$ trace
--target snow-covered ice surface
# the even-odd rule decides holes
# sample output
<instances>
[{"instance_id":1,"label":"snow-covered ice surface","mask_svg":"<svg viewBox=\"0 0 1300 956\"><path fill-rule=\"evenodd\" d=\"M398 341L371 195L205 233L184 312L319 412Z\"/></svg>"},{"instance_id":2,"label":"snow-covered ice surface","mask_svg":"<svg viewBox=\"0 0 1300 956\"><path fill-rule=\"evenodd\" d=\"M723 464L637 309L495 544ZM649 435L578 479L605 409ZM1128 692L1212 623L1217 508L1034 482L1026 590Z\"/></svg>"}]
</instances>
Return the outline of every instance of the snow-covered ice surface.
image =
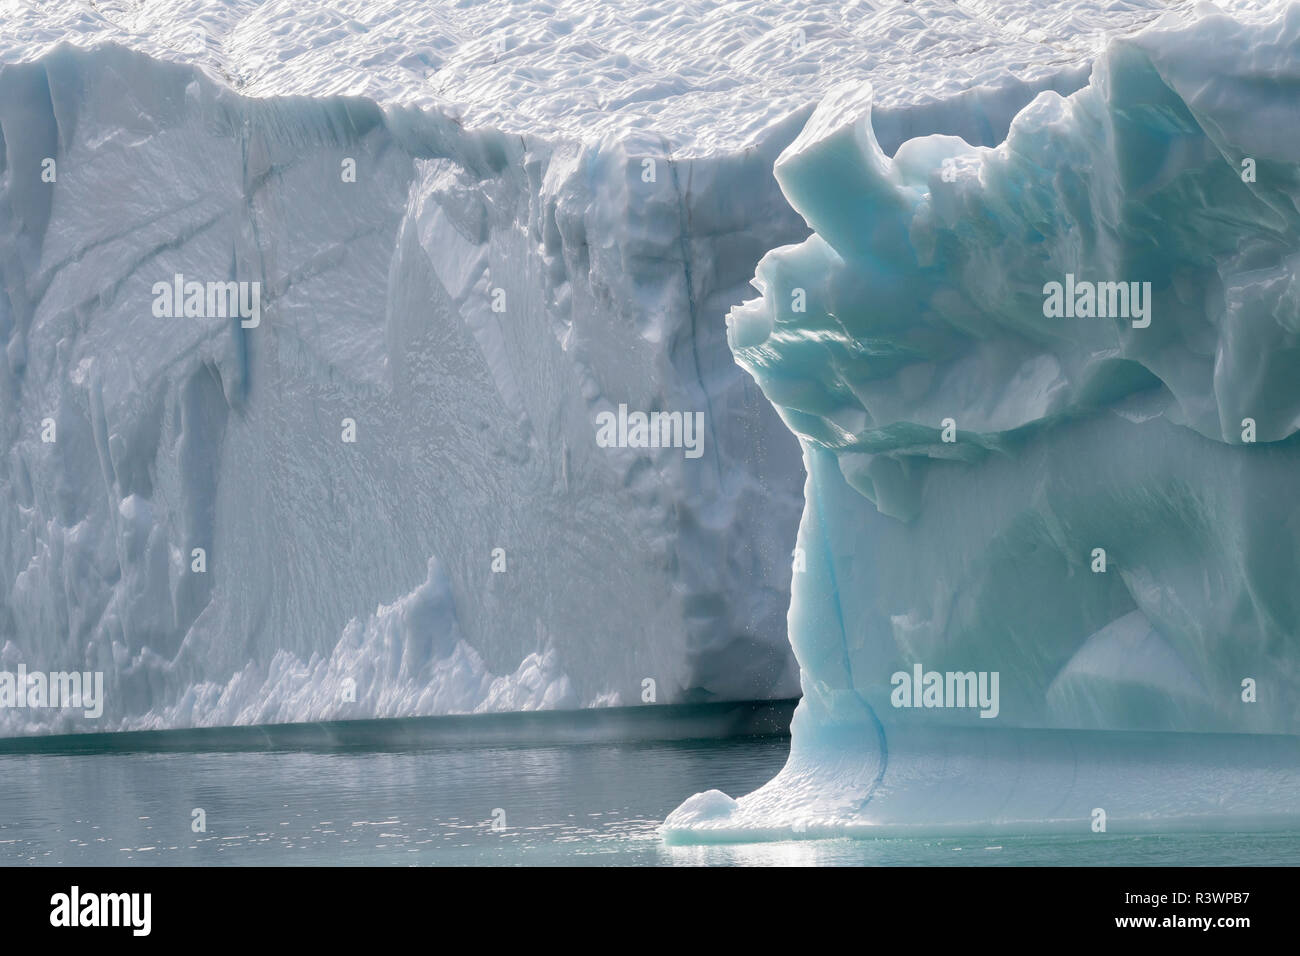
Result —
<instances>
[{"instance_id":1,"label":"snow-covered ice surface","mask_svg":"<svg viewBox=\"0 0 1300 956\"><path fill-rule=\"evenodd\" d=\"M836 83L869 79L883 92L876 123L897 124L881 137L928 131L937 116L979 132L1004 133L1018 86L1078 88L1104 34L1131 32L1170 8L1187 10L1192 4L1118 0L1103 5L1071 0L854 1L792 4L769 0L700 1L648 4L632 0L477 2L382 0L98 0L94 3L5 1L0 62L40 61L64 42L84 49L112 42L169 62L198 66L223 85L249 97L363 97L391 110L407 107L450 117L459 128L493 130L553 140L608 141L613 138L662 141L680 158L732 153L769 137L772 125L809 108Z\"/></svg>"},{"instance_id":2,"label":"snow-covered ice surface","mask_svg":"<svg viewBox=\"0 0 1300 956\"><path fill-rule=\"evenodd\" d=\"M887 156L872 133L869 86L833 90L775 168L786 195L816 232L805 243L773 250L756 269L760 296L730 312L731 347L802 442L809 477L799 539L808 567L795 575L789 625L804 684L788 766L767 786L737 801L715 791L693 796L664 823L668 838L682 841L815 834L1094 827L1104 814L1109 829L1293 825L1300 816L1300 393L1296 371L1300 353L1300 4L1222 13L1207 5L1106 45L1087 87L1067 97L1045 92L1015 117L1005 143L985 149L945 135L916 138ZM1052 283L1071 282L1150 282L1144 306L1094 318L1054 313ZM947 673L999 675L994 707L963 706ZM943 679L933 693L916 669Z\"/></svg>"}]
</instances>

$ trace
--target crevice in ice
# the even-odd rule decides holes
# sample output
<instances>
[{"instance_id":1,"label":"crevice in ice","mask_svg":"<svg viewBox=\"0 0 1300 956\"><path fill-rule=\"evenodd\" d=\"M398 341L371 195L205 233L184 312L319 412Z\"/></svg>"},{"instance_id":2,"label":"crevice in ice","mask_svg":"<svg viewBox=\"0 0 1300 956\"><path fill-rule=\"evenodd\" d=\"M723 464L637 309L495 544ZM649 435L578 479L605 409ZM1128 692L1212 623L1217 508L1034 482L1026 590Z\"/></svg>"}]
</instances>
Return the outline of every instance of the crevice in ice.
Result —
<instances>
[{"instance_id":1,"label":"crevice in ice","mask_svg":"<svg viewBox=\"0 0 1300 956\"><path fill-rule=\"evenodd\" d=\"M839 632L842 651L842 661L848 689L858 701L864 713L868 716L876 734L878 750L878 767L874 779L857 805L855 812L860 812L869 804L885 776L889 762L889 749L885 727L866 698L860 693L855 679L843 609L835 568L835 561L831 546L831 539L820 496L815 496L815 501L825 564Z\"/></svg>"},{"instance_id":2,"label":"crevice in ice","mask_svg":"<svg viewBox=\"0 0 1300 956\"><path fill-rule=\"evenodd\" d=\"M714 415L711 396L703 374L699 353L698 314L691 264L691 247L692 235L689 206L687 202L689 190L683 191L676 162L672 155L670 142L661 137L661 143L666 162L670 171L677 202L679 245L682 263L684 287L689 315L689 335L695 374L706 409L706 432L716 434L717 423ZM718 482L722 483L721 466L717 455L710 455Z\"/></svg>"}]
</instances>

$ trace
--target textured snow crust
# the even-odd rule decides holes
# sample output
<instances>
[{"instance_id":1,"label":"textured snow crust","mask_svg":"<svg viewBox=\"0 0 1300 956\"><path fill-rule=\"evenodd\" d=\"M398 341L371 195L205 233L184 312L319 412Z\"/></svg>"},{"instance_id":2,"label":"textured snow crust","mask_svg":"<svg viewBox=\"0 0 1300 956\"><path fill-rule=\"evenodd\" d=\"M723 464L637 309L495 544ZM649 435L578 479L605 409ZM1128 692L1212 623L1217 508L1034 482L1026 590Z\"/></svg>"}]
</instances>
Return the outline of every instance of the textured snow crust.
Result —
<instances>
[{"instance_id":1,"label":"textured snow crust","mask_svg":"<svg viewBox=\"0 0 1300 956\"><path fill-rule=\"evenodd\" d=\"M386 0L110 0L94 3L10 3L0 47L3 62L37 61L64 42L83 48L115 42L160 60L197 65L247 97L364 97L390 110L405 107L445 113L467 128L588 141L641 134L667 139L681 158L732 151L763 139L773 122L808 107L837 83L870 77L882 94L876 121L905 127L918 106L937 106L969 94L951 114L998 127L998 112L979 108L1014 83L1040 88L1081 83L1104 34L1132 32L1168 9L1189 10L1193 4L1119 0L1102 5L1066 0L945 0L784 3L773 0L703 0L648 4L630 0L495 3Z\"/></svg>"}]
</instances>

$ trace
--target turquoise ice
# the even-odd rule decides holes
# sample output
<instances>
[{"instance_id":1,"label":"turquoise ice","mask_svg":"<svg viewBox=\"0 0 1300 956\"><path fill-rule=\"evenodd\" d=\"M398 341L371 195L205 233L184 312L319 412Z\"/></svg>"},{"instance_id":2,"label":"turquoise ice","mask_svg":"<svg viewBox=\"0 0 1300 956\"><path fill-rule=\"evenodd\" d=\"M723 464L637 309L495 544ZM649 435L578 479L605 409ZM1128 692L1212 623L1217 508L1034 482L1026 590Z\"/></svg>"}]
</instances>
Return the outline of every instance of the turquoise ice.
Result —
<instances>
[{"instance_id":1,"label":"turquoise ice","mask_svg":"<svg viewBox=\"0 0 1300 956\"><path fill-rule=\"evenodd\" d=\"M766 787L737 801L715 791L690 798L664 825L672 841L903 830L1291 826L1300 812L1300 394L1300 301L1296 284L1300 226L1300 6L1231 18L1206 5L1191 23L1168 21L1106 46L1086 87L1067 97L1044 91L1014 119L1004 143L989 149L937 134L909 140L887 157L872 132L870 87L845 85L829 95L775 166L782 189L816 234L764 256L753 282L763 295L730 311L731 348L801 442L808 475L788 622L804 690L788 767ZM997 710L970 705L968 679L997 674Z\"/></svg>"}]
</instances>

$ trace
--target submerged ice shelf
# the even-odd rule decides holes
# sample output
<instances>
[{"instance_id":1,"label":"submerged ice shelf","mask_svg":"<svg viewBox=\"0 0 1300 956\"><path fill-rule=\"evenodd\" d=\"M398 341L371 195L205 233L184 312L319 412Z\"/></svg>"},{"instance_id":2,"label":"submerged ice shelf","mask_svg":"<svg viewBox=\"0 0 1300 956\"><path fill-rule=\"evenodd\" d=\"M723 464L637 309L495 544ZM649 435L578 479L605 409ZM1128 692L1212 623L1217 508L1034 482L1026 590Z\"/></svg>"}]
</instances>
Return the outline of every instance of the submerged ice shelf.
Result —
<instances>
[{"instance_id":1,"label":"submerged ice shelf","mask_svg":"<svg viewBox=\"0 0 1300 956\"><path fill-rule=\"evenodd\" d=\"M830 94L775 167L785 193L815 231L804 243L771 251L756 269L760 295L729 314L730 345L801 442L808 474L799 543L807 568L794 576L789 626L805 693L794 720L791 761L769 785L737 800L715 791L692 796L663 825L670 841L865 833L1095 827L1099 812L1113 830L1300 824L1300 386L1295 372L1300 354L1300 106L1300 5L1226 15L1205 4L1190 20L1172 19L1108 44L1086 87L1067 97L1046 91L1014 118L1005 142L989 149L944 136L917 137L887 156L872 133L870 87L843 87ZM1075 290L1073 318L1056 306L1065 286Z\"/></svg>"},{"instance_id":2,"label":"submerged ice shelf","mask_svg":"<svg viewBox=\"0 0 1300 956\"><path fill-rule=\"evenodd\" d=\"M986 2L645 4L626 2L484 4L211 0L146 4L7 4L0 11L0 332L6 352L0 367L0 668L105 671L105 717L88 727L66 711L0 709L0 733L141 728L637 703L653 679L658 702L781 697L798 692L784 623L803 478L795 440L730 356L722 316L740 301L761 254L809 235L772 176L773 164L835 84L873 82L875 134L890 152L911 135L939 132L991 147L1038 91L1079 89L1103 33L1131 34L1168 7L1163 3ZM704 416L703 449L601 447L596 423L621 408ZM259 322L185 317L183 305L154 310L154 289L179 277L203 283L258 283Z\"/></svg>"}]
</instances>

